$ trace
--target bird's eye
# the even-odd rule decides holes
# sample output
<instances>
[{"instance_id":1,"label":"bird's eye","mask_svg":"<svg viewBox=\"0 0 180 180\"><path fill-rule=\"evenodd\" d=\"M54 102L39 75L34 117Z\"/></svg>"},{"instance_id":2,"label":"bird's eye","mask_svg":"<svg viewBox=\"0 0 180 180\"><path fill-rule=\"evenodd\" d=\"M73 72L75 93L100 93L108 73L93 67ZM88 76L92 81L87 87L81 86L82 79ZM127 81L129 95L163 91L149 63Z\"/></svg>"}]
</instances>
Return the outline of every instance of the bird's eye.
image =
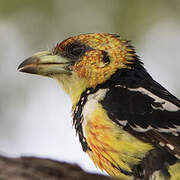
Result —
<instances>
[{"instance_id":1,"label":"bird's eye","mask_svg":"<svg viewBox=\"0 0 180 180\"><path fill-rule=\"evenodd\" d=\"M106 66L107 65L110 63L110 59L107 52L105 51L103 51L103 58L102 60Z\"/></svg>"},{"instance_id":2,"label":"bird's eye","mask_svg":"<svg viewBox=\"0 0 180 180\"><path fill-rule=\"evenodd\" d=\"M66 48L66 53L69 58L76 59L83 55L85 53L86 49L85 45L78 43L71 43L73 44L69 44Z\"/></svg>"}]
</instances>

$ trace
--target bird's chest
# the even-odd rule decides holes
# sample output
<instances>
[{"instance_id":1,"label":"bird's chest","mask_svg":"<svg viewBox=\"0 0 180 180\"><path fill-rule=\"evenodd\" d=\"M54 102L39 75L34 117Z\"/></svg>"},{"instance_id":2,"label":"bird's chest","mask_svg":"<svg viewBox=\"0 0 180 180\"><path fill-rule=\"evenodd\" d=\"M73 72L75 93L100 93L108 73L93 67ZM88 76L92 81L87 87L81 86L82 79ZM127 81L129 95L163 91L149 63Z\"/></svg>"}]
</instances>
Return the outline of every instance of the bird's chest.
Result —
<instances>
[{"instance_id":1,"label":"bird's chest","mask_svg":"<svg viewBox=\"0 0 180 180\"><path fill-rule=\"evenodd\" d=\"M145 152L140 150L145 149L147 150L151 148L146 146L146 145L125 131L124 131L122 127L113 122L108 116L106 110L102 107L101 103L101 99L103 99L105 95L107 90L104 89L88 96L86 100L84 97L81 101L82 106L76 109L76 113L74 117L76 118L75 126L81 142L84 151L88 153L90 157L99 168L106 171L109 175L120 177L126 180L132 180L132 173L131 169L133 165L138 163L145 154ZM80 120L77 120L78 116Z\"/></svg>"},{"instance_id":2,"label":"bird's chest","mask_svg":"<svg viewBox=\"0 0 180 180\"><path fill-rule=\"evenodd\" d=\"M85 138L89 148L91 149L87 151L87 152L90 157L93 161L100 169L105 170L108 174L117 176L129 180L131 179L131 176L127 176L121 173L120 169L121 169L122 166L122 171L127 172L127 174L130 174L130 168L127 164L123 162L123 158L125 162L126 160L126 155L125 155L127 152L124 148L125 143L123 146L124 141L123 137L125 137L121 130L123 131L121 127L111 121L107 115L106 111L104 110L99 102L96 98L93 98L85 104L83 109L82 112L82 127Z\"/></svg>"},{"instance_id":3,"label":"bird's chest","mask_svg":"<svg viewBox=\"0 0 180 180\"><path fill-rule=\"evenodd\" d=\"M73 122L78 135L79 135L79 139L82 145L83 150L86 151L91 149L87 140L89 136L89 133L88 128L90 123L93 123L97 125L98 123L93 121L93 116L96 111L101 108L101 106L100 102L104 97L107 91L107 89L101 89L93 93L89 90L86 91L81 97L74 110L73 115Z\"/></svg>"}]
</instances>

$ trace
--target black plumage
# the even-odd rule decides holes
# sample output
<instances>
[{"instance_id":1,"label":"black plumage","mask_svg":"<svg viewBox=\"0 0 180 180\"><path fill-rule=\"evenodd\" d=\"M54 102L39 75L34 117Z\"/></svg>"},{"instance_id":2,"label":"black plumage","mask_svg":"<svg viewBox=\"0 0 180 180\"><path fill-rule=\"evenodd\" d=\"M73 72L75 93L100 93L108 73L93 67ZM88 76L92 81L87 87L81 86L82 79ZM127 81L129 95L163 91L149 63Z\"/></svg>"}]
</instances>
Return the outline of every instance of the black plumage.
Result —
<instances>
[{"instance_id":1,"label":"black plumage","mask_svg":"<svg viewBox=\"0 0 180 180\"><path fill-rule=\"evenodd\" d=\"M120 126L123 126L124 129L137 138L143 141L148 143L152 143L156 148L149 152L147 156L143 159L141 163L133 167L133 172L135 173L135 177L141 177L143 171L144 173L144 179L148 178L152 174L157 170L161 170L165 177L169 178L169 174L167 168L167 164L171 165L180 159L180 101L159 84L151 78L144 68L141 68L141 70L136 70L136 67L134 70L124 69L118 70L111 78L107 84L103 84L104 88L109 87L109 89L104 99L100 102L110 118L112 120ZM173 108L166 106L164 106L169 103L173 106ZM161 160L157 162L157 157Z\"/></svg>"}]
</instances>

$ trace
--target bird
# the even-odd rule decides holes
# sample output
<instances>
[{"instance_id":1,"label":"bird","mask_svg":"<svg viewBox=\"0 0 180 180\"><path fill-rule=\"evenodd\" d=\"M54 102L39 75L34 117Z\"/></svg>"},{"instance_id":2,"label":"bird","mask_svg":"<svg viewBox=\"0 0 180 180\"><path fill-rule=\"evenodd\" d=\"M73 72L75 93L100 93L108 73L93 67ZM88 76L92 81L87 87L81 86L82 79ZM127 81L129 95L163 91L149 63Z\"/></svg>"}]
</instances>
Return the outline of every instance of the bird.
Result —
<instances>
[{"instance_id":1,"label":"bird","mask_svg":"<svg viewBox=\"0 0 180 180\"><path fill-rule=\"evenodd\" d=\"M116 34L106 33L88 33L73 36L59 42L50 50L36 53L22 62L18 68L19 71L53 78L59 82L72 101L72 114L73 124L82 146L82 150L87 153L97 167L107 172L110 176L124 180L180 180L180 100L173 95L167 90L152 78L145 68L141 59L137 54L135 48L131 42Z\"/></svg>"}]
</instances>

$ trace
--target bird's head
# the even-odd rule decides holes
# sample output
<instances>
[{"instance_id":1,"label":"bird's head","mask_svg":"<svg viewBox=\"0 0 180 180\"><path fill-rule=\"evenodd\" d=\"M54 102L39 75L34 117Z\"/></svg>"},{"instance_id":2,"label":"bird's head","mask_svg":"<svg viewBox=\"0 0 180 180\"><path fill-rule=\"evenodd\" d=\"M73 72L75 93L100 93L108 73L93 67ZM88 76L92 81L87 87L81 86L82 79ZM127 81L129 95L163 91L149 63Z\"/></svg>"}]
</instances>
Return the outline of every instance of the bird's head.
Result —
<instances>
[{"instance_id":1,"label":"bird's head","mask_svg":"<svg viewBox=\"0 0 180 180\"><path fill-rule=\"evenodd\" d=\"M87 88L94 87L107 81L118 69L125 68L132 68L131 64L132 65L136 59L136 55L133 47L129 45L128 41L120 39L118 35L103 33L96 33L92 34L82 34L77 36L71 37L59 43L50 51L45 51L37 53L20 64L19 68L18 66L19 71L29 73L41 75L51 77L58 80L62 85L67 93L71 96L73 103L75 104L79 98L80 94Z\"/></svg>"}]
</instances>

